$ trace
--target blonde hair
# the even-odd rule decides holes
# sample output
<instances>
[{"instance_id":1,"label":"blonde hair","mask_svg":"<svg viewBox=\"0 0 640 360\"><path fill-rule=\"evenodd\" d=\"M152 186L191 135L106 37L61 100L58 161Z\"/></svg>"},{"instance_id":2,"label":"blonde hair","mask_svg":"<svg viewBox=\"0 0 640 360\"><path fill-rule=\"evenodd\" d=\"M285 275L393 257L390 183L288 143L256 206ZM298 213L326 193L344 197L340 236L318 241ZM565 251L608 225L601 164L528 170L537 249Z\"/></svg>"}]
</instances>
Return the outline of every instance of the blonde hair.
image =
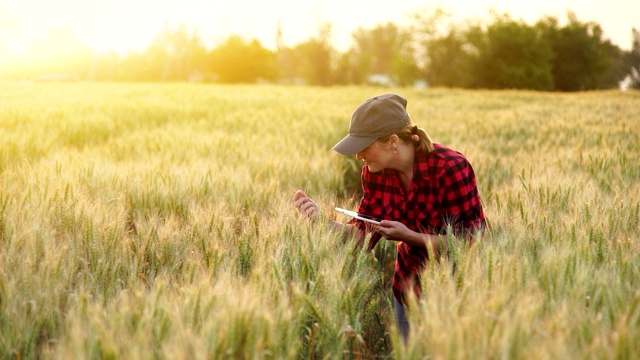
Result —
<instances>
[{"instance_id":1,"label":"blonde hair","mask_svg":"<svg viewBox=\"0 0 640 360\"><path fill-rule=\"evenodd\" d=\"M396 133L395 134L405 143L414 143L417 152L422 153L429 153L434 149L432 140L425 130L414 125L410 124L405 127ZM377 141L386 142L390 139L391 135L378 138ZM414 135L418 136L420 140L415 141Z\"/></svg>"}]
</instances>

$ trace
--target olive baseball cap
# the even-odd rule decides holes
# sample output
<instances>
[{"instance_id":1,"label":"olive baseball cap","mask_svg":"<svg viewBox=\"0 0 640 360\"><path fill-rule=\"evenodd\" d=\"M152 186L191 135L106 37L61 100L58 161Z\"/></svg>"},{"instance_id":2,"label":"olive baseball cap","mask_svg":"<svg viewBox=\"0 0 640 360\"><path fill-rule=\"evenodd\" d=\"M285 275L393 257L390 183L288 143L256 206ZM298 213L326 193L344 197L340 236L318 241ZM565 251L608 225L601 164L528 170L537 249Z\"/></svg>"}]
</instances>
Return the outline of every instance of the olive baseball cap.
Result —
<instances>
[{"instance_id":1,"label":"olive baseball cap","mask_svg":"<svg viewBox=\"0 0 640 360\"><path fill-rule=\"evenodd\" d=\"M407 100L399 95L393 93L389 93L369 98L356 108L351 118L348 134L332 148L343 155L354 155L363 150L377 139L381 137L390 135L399 131L410 124L410 118L406 110Z\"/></svg>"}]
</instances>

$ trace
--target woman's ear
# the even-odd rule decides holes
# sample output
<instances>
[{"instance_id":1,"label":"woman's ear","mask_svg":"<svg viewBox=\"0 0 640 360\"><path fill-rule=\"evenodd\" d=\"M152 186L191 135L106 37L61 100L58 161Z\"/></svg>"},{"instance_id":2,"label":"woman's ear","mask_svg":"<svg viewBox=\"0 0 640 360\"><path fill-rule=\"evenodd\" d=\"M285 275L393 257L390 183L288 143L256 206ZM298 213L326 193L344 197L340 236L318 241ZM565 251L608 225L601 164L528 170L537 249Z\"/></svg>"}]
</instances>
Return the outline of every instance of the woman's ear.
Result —
<instances>
[{"instance_id":1,"label":"woman's ear","mask_svg":"<svg viewBox=\"0 0 640 360\"><path fill-rule=\"evenodd\" d=\"M400 142L400 140L397 134L392 134L390 137L388 142L389 146L394 149L397 148Z\"/></svg>"}]
</instances>

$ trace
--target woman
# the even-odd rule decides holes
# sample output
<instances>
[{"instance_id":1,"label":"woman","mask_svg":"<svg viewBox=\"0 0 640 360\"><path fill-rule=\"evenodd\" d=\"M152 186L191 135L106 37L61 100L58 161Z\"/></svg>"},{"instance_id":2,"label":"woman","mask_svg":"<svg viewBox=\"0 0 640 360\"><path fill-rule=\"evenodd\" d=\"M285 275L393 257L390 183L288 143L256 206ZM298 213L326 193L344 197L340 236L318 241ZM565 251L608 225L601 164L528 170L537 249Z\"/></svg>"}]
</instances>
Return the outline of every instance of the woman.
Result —
<instances>
[{"instance_id":1,"label":"woman","mask_svg":"<svg viewBox=\"0 0 640 360\"><path fill-rule=\"evenodd\" d=\"M425 131L412 124L406 110L407 100L396 94L384 94L368 99L357 107L352 116L348 134L332 148L339 153L364 161L361 174L363 194L358 211L361 215L382 220L378 226L353 218L346 224L335 223L337 227L353 234L359 241L363 240L368 232L373 232L369 244L369 249L373 248L382 237L388 240L397 241L397 257L392 282L399 332L406 341L409 329L405 314L404 299L406 292L413 291L418 297L421 292L419 276L429 258L438 260L441 254L447 251L447 232L452 231L454 235L471 240L475 234L484 230L486 224L473 170L465 157L460 153L446 146L433 143ZM300 213L314 219L318 219L319 209L317 204L299 189L294 196L294 203Z\"/></svg>"}]
</instances>

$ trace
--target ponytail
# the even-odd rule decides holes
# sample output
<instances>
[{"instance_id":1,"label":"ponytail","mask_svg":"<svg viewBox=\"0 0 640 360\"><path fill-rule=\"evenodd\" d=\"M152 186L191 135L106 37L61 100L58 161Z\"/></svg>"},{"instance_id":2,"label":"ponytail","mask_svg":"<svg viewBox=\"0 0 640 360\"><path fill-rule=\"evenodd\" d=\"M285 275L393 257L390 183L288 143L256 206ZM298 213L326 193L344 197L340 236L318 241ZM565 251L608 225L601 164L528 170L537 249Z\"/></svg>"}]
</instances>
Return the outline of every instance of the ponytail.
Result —
<instances>
[{"instance_id":1,"label":"ponytail","mask_svg":"<svg viewBox=\"0 0 640 360\"><path fill-rule=\"evenodd\" d=\"M432 140L423 128L418 128L418 126L409 124L405 127L396 133L396 134L403 142L408 143L413 143L415 147L416 152L428 154L434 149ZM379 138L378 141L383 142L388 141L391 135Z\"/></svg>"},{"instance_id":2,"label":"ponytail","mask_svg":"<svg viewBox=\"0 0 640 360\"><path fill-rule=\"evenodd\" d=\"M410 125L407 127L411 128L411 134L410 138L406 140L399 134L398 135L402 140L407 141L407 140L415 142L416 151L422 153L430 153L434 149L432 140L431 139L424 129L420 128L416 125ZM418 136L417 140L413 135L417 135ZM402 130L406 130L406 128Z\"/></svg>"}]
</instances>

